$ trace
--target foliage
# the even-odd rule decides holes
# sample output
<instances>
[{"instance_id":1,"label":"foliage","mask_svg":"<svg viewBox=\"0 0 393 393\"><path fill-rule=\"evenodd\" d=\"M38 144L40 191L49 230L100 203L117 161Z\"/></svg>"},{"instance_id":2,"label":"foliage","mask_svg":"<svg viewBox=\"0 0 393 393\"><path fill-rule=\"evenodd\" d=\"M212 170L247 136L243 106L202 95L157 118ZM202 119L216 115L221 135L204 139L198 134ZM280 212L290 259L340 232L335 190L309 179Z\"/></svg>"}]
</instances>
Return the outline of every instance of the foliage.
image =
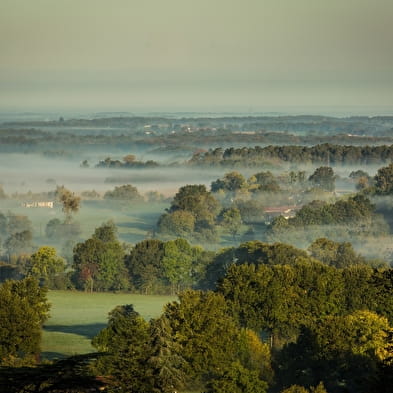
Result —
<instances>
[{"instance_id":1,"label":"foliage","mask_svg":"<svg viewBox=\"0 0 393 393\"><path fill-rule=\"evenodd\" d=\"M336 202L331 204L321 201L314 201L304 206L296 213L295 217L291 218L283 222L281 217L274 219L271 224L269 229L271 233L278 233L293 228L300 228L312 225L333 225L338 224L343 225L361 223L369 223L374 217L374 211L375 207L368 198L360 194L358 194L353 197L349 197L346 201L341 199Z\"/></svg>"},{"instance_id":2,"label":"foliage","mask_svg":"<svg viewBox=\"0 0 393 393\"><path fill-rule=\"evenodd\" d=\"M193 234L195 226L195 216L190 212L183 210L177 210L172 213L168 214L164 214L160 217L157 225L160 233L167 234L171 234L178 237L189 237Z\"/></svg>"},{"instance_id":3,"label":"foliage","mask_svg":"<svg viewBox=\"0 0 393 393\"><path fill-rule=\"evenodd\" d=\"M54 247L44 246L39 248L36 252L31 255L28 267L27 275L35 278L42 281L45 285L52 289L56 287L56 276L64 275L66 266L64 260L58 256Z\"/></svg>"},{"instance_id":4,"label":"foliage","mask_svg":"<svg viewBox=\"0 0 393 393\"><path fill-rule=\"evenodd\" d=\"M74 193L67 189L63 186L58 186L56 189L56 193L55 193L57 198L62 205L62 209L66 216L66 221L70 219L72 215L73 214L79 212L81 198L75 195Z\"/></svg>"},{"instance_id":5,"label":"foliage","mask_svg":"<svg viewBox=\"0 0 393 393\"><path fill-rule=\"evenodd\" d=\"M318 168L314 171L314 172L309 178L308 180L314 184L314 185L323 189L327 191L334 191L335 187L335 177L334 172L332 168L327 166L323 166Z\"/></svg>"},{"instance_id":6,"label":"foliage","mask_svg":"<svg viewBox=\"0 0 393 393\"><path fill-rule=\"evenodd\" d=\"M200 247L192 247L185 239L178 239L166 242L164 246L164 253L162 261L165 276L172 286L172 294L186 288L190 288L195 282L194 271L194 267L197 267L198 261L201 257L203 252Z\"/></svg>"},{"instance_id":7,"label":"foliage","mask_svg":"<svg viewBox=\"0 0 393 393\"><path fill-rule=\"evenodd\" d=\"M9 255L16 255L26 253L30 253L32 250L32 233L28 229L23 231L14 233L9 236L4 243L4 247L7 251Z\"/></svg>"},{"instance_id":8,"label":"foliage","mask_svg":"<svg viewBox=\"0 0 393 393\"><path fill-rule=\"evenodd\" d=\"M101 291L125 289L128 285L127 271L124 262L124 251L121 245L116 239L113 226L104 223L100 228L97 228L94 235L89 239L82 243L78 243L74 249L74 280L77 287L90 291L97 290Z\"/></svg>"},{"instance_id":9,"label":"foliage","mask_svg":"<svg viewBox=\"0 0 393 393\"><path fill-rule=\"evenodd\" d=\"M265 393L268 386L266 382L259 379L257 371L249 370L244 367L238 362L233 362L222 370L219 375L216 376L209 381L206 386L207 388L206 393L225 393L229 392L234 393Z\"/></svg>"},{"instance_id":10,"label":"foliage","mask_svg":"<svg viewBox=\"0 0 393 393\"><path fill-rule=\"evenodd\" d=\"M237 264L250 263L257 265L262 264L274 265L281 264L293 264L299 259L308 257L307 253L304 251L287 244L279 243L266 243L255 240L239 244L241 245L235 249L235 256L237 260Z\"/></svg>"},{"instance_id":11,"label":"foliage","mask_svg":"<svg viewBox=\"0 0 393 393\"><path fill-rule=\"evenodd\" d=\"M132 305L117 306L110 312L108 324L93 340L93 345L109 355L98 360L95 367L100 374L110 376L110 386L109 391L124 392L130 393L135 392L147 393L156 392L171 392L177 387L182 385L183 375L179 368L182 362L181 356L175 350L177 346L173 342L170 326L164 318L160 318L149 323L144 320L134 309Z\"/></svg>"},{"instance_id":12,"label":"foliage","mask_svg":"<svg viewBox=\"0 0 393 393\"><path fill-rule=\"evenodd\" d=\"M235 237L239 230L242 223L241 215L239 209L235 207L231 207L233 208L224 208L221 212L218 218L218 220L222 227L227 231L235 238Z\"/></svg>"},{"instance_id":13,"label":"foliage","mask_svg":"<svg viewBox=\"0 0 393 393\"><path fill-rule=\"evenodd\" d=\"M204 185L188 185L181 187L173 199L168 214L163 215L158 222L158 230L164 234L174 235L177 236L182 235L191 236L201 240L212 242L216 241L217 237L217 232L215 228L215 219L219 211L219 203L206 188Z\"/></svg>"},{"instance_id":14,"label":"foliage","mask_svg":"<svg viewBox=\"0 0 393 393\"><path fill-rule=\"evenodd\" d=\"M143 198L139 193L136 187L135 187L130 184L126 184L128 185L116 186L113 191L107 191L104 195L104 199L110 201L121 201L136 202L140 202L144 199Z\"/></svg>"},{"instance_id":15,"label":"foliage","mask_svg":"<svg viewBox=\"0 0 393 393\"><path fill-rule=\"evenodd\" d=\"M221 294L210 292L192 291L188 290L179 294L179 301L173 302L167 305L164 310L164 317L168 319L172 330L175 341L181 348L181 354L185 361L184 370L189 382L204 381L213 375L217 375L222 369L231 364L235 359L238 348L239 336L239 331L235 322L230 316L228 306Z\"/></svg>"},{"instance_id":16,"label":"foliage","mask_svg":"<svg viewBox=\"0 0 393 393\"><path fill-rule=\"evenodd\" d=\"M309 246L308 251L310 252L311 256L329 265L334 266L338 268L348 267L348 266L360 264L365 262L364 258L357 254L355 252L350 242L335 242L331 240L324 238L317 239Z\"/></svg>"},{"instance_id":17,"label":"foliage","mask_svg":"<svg viewBox=\"0 0 393 393\"><path fill-rule=\"evenodd\" d=\"M71 217L70 217L64 221L59 220L61 219L56 218L49 220L47 224L45 229L45 233L48 239L54 239L52 240L63 239L76 239L81 233L80 223L76 221Z\"/></svg>"},{"instance_id":18,"label":"foliage","mask_svg":"<svg viewBox=\"0 0 393 393\"><path fill-rule=\"evenodd\" d=\"M231 192L233 193L246 187L246 179L239 172L233 171L225 174L223 179L218 179L211 184L211 192L217 192L221 190L227 192Z\"/></svg>"},{"instance_id":19,"label":"foliage","mask_svg":"<svg viewBox=\"0 0 393 393\"><path fill-rule=\"evenodd\" d=\"M374 178L375 182L375 190L376 194L381 195L391 195L393 192L393 163L392 163L386 167L381 167L383 168L378 169L377 173Z\"/></svg>"},{"instance_id":20,"label":"foliage","mask_svg":"<svg viewBox=\"0 0 393 393\"><path fill-rule=\"evenodd\" d=\"M286 145L276 145L234 148L232 147L225 149L219 148L205 152L195 154L189 162L190 165L199 166L213 166L218 165L222 167L254 167L262 165L260 164L283 162L311 164L321 165L329 161L331 165L355 165L375 163L390 163L393 158L393 147L385 145L374 146L336 145L327 143L310 146ZM311 138L307 135L307 139ZM305 145L309 143L308 140Z\"/></svg>"},{"instance_id":21,"label":"foliage","mask_svg":"<svg viewBox=\"0 0 393 393\"><path fill-rule=\"evenodd\" d=\"M135 246L125 258L125 263L129 273L129 276L135 289L146 294L159 292L166 284L164 269L162 262L164 254L164 244L162 241L154 239L147 239L136 244Z\"/></svg>"},{"instance_id":22,"label":"foliage","mask_svg":"<svg viewBox=\"0 0 393 393\"><path fill-rule=\"evenodd\" d=\"M390 328L386 319L368 311L357 311L351 314L342 316L329 316L320 320L310 329L303 328L301 333L296 343L287 344L278 356L277 363L278 380L282 384L300 383L304 386L316 385L321 379L329 392L369 392L374 382L374 377L379 363L388 355L387 348Z\"/></svg>"},{"instance_id":23,"label":"foliage","mask_svg":"<svg viewBox=\"0 0 393 393\"><path fill-rule=\"evenodd\" d=\"M48 317L49 305L46 299L46 288L39 287L37 280L29 278L19 281L8 280L0 286L0 349L0 364L10 366L17 365L22 361L33 362L40 352L41 332L42 325Z\"/></svg>"}]
</instances>

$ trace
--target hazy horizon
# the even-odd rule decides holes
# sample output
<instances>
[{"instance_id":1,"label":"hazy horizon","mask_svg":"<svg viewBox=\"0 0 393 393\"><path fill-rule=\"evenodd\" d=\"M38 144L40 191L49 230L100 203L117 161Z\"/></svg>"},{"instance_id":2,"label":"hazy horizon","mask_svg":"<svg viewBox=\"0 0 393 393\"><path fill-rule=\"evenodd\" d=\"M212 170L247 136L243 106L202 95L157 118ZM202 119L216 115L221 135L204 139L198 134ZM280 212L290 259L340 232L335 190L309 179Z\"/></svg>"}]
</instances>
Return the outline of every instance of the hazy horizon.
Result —
<instances>
[{"instance_id":1,"label":"hazy horizon","mask_svg":"<svg viewBox=\"0 0 393 393\"><path fill-rule=\"evenodd\" d=\"M389 108L393 100L393 53L390 46L393 39L390 18L393 13L393 2L385 0L370 1L334 0L327 2L281 0L209 1L174 0L158 1L115 0L109 4L104 0L66 1L35 0L3 0L0 5L0 112L46 111L95 112L99 111L154 112L241 112L246 113L287 112L292 113L393 114Z\"/></svg>"}]
</instances>

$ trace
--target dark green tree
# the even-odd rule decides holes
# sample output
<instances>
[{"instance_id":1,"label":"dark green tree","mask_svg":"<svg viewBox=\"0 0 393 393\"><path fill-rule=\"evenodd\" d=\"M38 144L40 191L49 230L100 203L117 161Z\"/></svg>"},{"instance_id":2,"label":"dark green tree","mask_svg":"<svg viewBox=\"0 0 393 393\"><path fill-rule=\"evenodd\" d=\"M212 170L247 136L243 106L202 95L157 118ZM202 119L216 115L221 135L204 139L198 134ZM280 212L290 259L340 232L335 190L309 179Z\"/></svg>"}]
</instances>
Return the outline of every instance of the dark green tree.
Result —
<instances>
[{"instance_id":1,"label":"dark green tree","mask_svg":"<svg viewBox=\"0 0 393 393\"><path fill-rule=\"evenodd\" d=\"M393 193L393 164L392 162L389 166L378 169L377 173L374 178L375 182L375 190L378 195L389 195Z\"/></svg>"},{"instance_id":2,"label":"dark green tree","mask_svg":"<svg viewBox=\"0 0 393 393\"><path fill-rule=\"evenodd\" d=\"M163 265L164 249L164 242L156 239L147 239L136 244L135 246L126 257L125 261L131 281L135 289L147 294L160 292L165 290L168 282L165 275L165 270Z\"/></svg>"},{"instance_id":3,"label":"dark green tree","mask_svg":"<svg viewBox=\"0 0 393 393\"><path fill-rule=\"evenodd\" d=\"M239 331L235 321L230 317L228 307L222 295L211 292L192 291L188 290L179 294L179 300L168 304L164 310L164 317L168 318L176 344L181 347L181 354L185 361L184 371L188 378L188 385L203 383L235 360L238 349L239 337Z\"/></svg>"},{"instance_id":4,"label":"dark green tree","mask_svg":"<svg viewBox=\"0 0 393 393\"><path fill-rule=\"evenodd\" d=\"M95 368L100 375L104 375L110 377L110 391L114 391L128 393L152 393L152 380L151 369L146 367L147 361L151 353L151 348L149 344L149 325L134 309L132 305L124 305L117 307L109 313L109 318L108 325L93 339L92 343L99 351L108 353L108 356L98 359Z\"/></svg>"},{"instance_id":5,"label":"dark green tree","mask_svg":"<svg viewBox=\"0 0 393 393\"><path fill-rule=\"evenodd\" d=\"M308 180L316 186L321 188L327 191L334 191L335 187L335 177L336 179L334 172L332 168L327 166L323 166L318 168L317 168L314 172L309 178Z\"/></svg>"}]
</instances>

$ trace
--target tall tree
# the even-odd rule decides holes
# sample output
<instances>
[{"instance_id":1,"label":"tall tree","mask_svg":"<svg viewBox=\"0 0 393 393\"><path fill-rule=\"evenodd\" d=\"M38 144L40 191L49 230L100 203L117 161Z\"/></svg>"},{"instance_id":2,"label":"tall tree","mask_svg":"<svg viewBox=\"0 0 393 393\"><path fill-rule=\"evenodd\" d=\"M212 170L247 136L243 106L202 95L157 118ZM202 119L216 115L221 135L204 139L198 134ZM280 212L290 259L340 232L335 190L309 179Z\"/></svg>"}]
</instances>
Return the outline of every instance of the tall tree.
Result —
<instances>
[{"instance_id":1,"label":"tall tree","mask_svg":"<svg viewBox=\"0 0 393 393\"><path fill-rule=\"evenodd\" d=\"M38 281L33 278L27 278L20 281L7 281L0 286L0 365L6 365L10 366L22 364L30 364L35 362L39 356L42 330L42 326L48 317L49 305L46 298L47 289L39 286Z\"/></svg>"},{"instance_id":2,"label":"tall tree","mask_svg":"<svg viewBox=\"0 0 393 393\"><path fill-rule=\"evenodd\" d=\"M96 290L103 291L124 289L128 287L128 276L124 261L124 252L123 248L114 235L114 228L105 224L101 227L96 229L95 234L89 239L82 243L78 243L74 249L74 261L73 266L75 270L74 276L77 286L91 291Z\"/></svg>"},{"instance_id":3,"label":"tall tree","mask_svg":"<svg viewBox=\"0 0 393 393\"><path fill-rule=\"evenodd\" d=\"M135 246L126 257L125 261L131 281L135 289L147 294L155 292L159 292L162 288L166 286L167 282L165 275L163 263L164 251L164 244L162 241L155 239L147 239L136 244Z\"/></svg>"}]
</instances>

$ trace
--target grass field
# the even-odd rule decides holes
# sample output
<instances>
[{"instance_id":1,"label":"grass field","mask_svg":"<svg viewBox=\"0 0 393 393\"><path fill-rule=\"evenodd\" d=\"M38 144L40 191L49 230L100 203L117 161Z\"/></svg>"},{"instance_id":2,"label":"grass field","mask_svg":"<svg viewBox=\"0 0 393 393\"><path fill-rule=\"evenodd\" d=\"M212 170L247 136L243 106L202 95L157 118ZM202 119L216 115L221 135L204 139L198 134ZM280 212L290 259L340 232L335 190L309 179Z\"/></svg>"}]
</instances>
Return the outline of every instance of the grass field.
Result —
<instances>
[{"instance_id":1,"label":"grass field","mask_svg":"<svg viewBox=\"0 0 393 393\"><path fill-rule=\"evenodd\" d=\"M135 309L146 319L154 318L160 315L165 304L176 299L172 296L162 296L127 294L101 293L90 293L67 291L49 291L48 298L51 305L50 318L46 323L43 330L42 355L44 359L53 359L75 354L87 353L95 350L89 342L100 330L106 326L107 320L108 312L118 305L127 304L133 304Z\"/></svg>"}]
</instances>

